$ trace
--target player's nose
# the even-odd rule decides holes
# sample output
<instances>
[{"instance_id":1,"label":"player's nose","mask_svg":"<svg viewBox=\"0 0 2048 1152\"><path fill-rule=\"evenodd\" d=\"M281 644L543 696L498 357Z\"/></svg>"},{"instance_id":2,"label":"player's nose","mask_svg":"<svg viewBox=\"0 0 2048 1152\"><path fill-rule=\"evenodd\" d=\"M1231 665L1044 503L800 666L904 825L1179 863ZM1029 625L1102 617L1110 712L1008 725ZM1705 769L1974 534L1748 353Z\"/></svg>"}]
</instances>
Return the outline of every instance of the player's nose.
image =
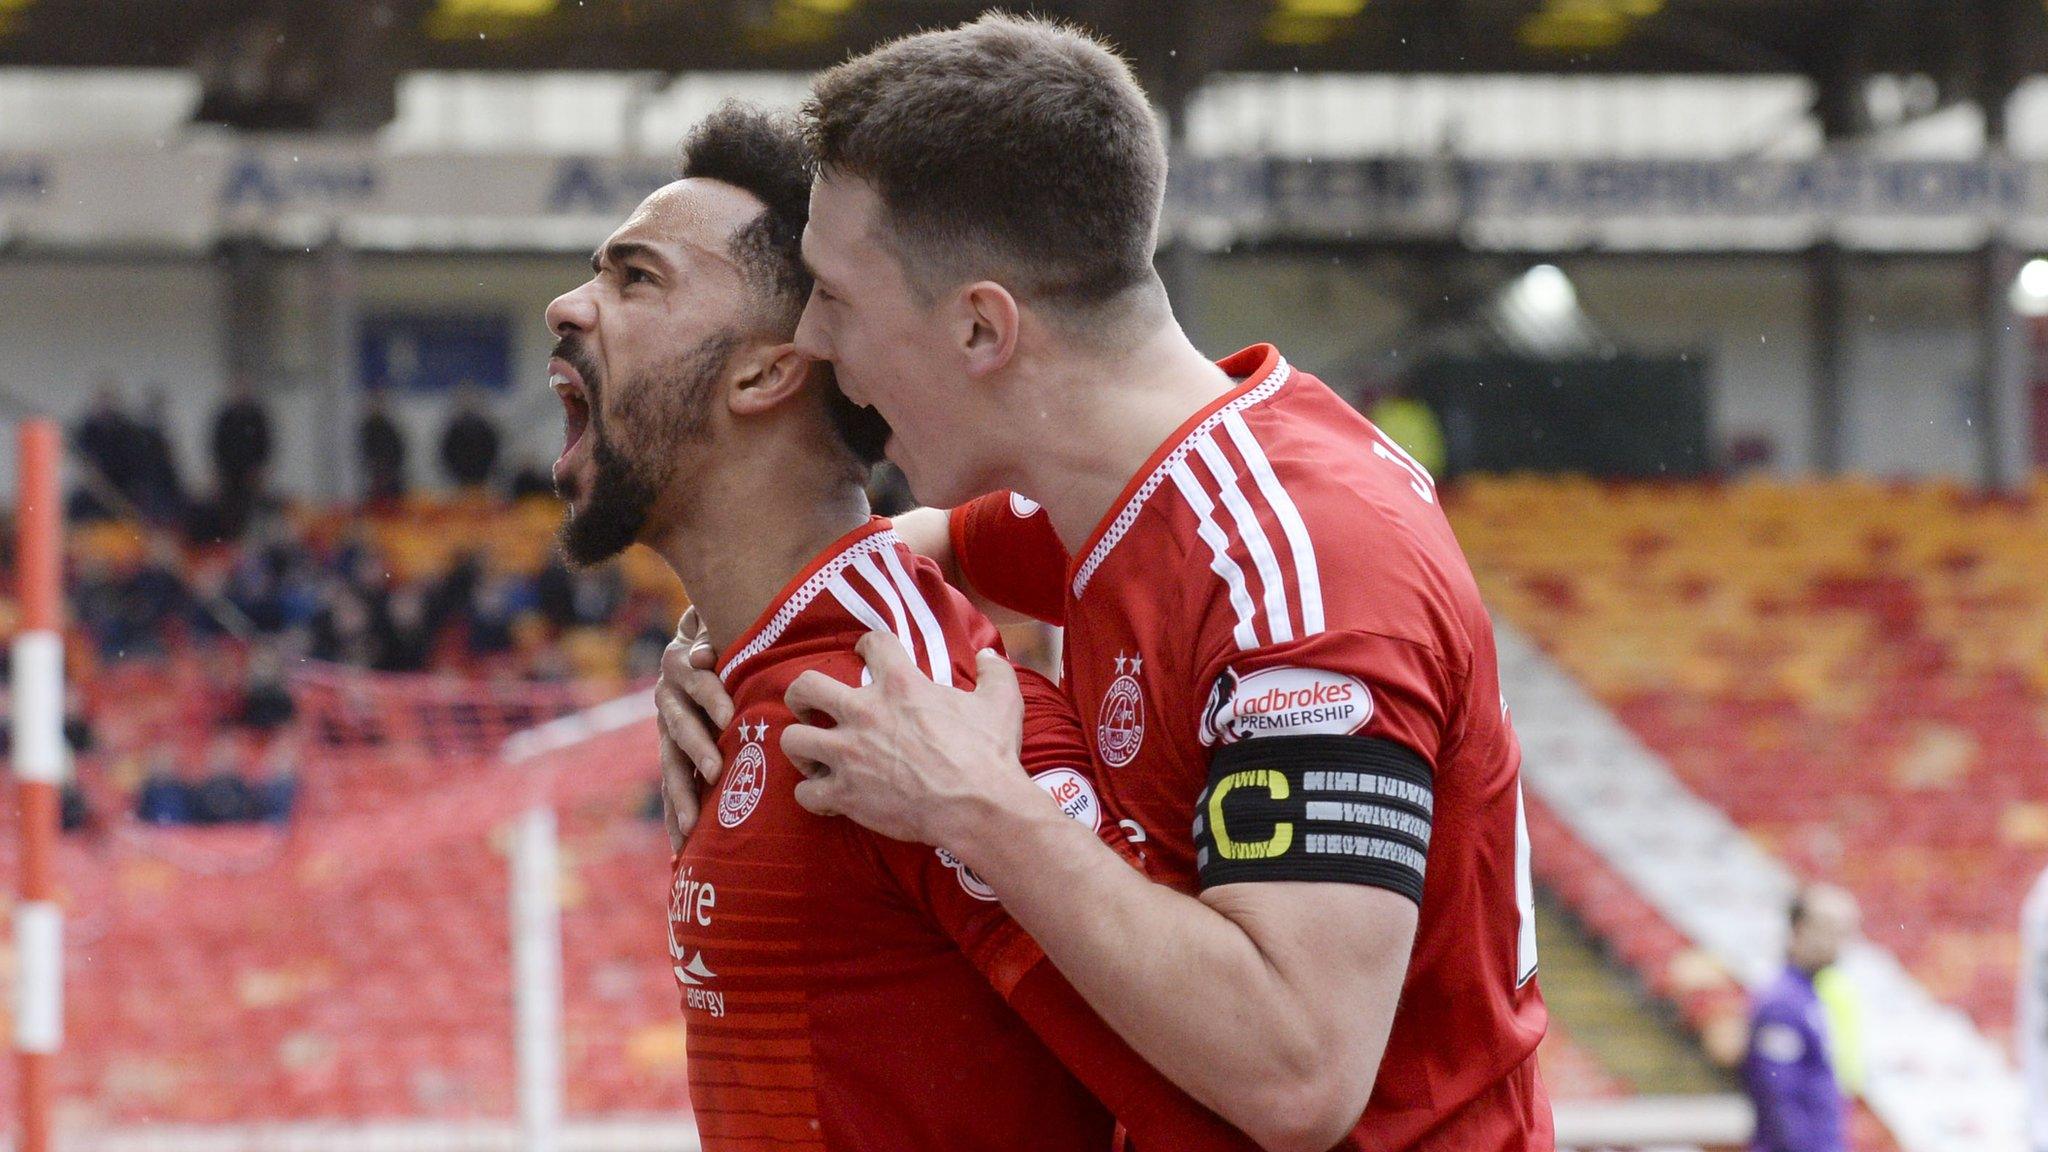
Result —
<instances>
[{"instance_id":1,"label":"player's nose","mask_svg":"<svg viewBox=\"0 0 2048 1152\"><path fill-rule=\"evenodd\" d=\"M543 313L549 330L558 336L589 331L594 326L596 309L590 291L591 283L586 283L555 298Z\"/></svg>"},{"instance_id":2,"label":"player's nose","mask_svg":"<svg viewBox=\"0 0 2048 1152\"><path fill-rule=\"evenodd\" d=\"M824 326L819 316L819 311L814 294L802 312L793 340L794 347L802 354L816 360L828 361L832 358L829 343L825 338Z\"/></svg>"}]
</instances>

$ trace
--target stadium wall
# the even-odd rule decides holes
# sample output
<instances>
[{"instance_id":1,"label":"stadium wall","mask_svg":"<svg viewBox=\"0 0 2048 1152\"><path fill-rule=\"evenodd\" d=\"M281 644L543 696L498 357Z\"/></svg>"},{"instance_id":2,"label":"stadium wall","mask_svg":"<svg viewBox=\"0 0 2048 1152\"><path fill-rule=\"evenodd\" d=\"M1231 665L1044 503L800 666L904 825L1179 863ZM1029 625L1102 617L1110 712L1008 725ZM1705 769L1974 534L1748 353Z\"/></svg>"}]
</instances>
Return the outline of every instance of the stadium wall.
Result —
<instances>
[{"instance_id":1,"label":"stadium wall","mask_svg":"<svg viewBox=\"0 0 2048 1152\"><path fill-rule=\"evenodd\" d=\"M114 260L18 256L0 259L0 339L11 351L0 384L70 422L90 404L97 379L110 373L132 390L160 380L174 389L174 431L191 477L204 477L206 430L228 373L227 279L214 263L185 259ZM1618 343L1653 351L1693 350L1710 358L1718 440L1756 436L1772 442L1778 471L1801 472L1810 462L1808 294L1804 264L1796 258L1630 257L1561 259L1591 320ZM1978 352L1969 312L1971 265L1959 257L1858 261L1850 278L1848 460L1856 470L1889 475L1972 475L1977 457L1966 386ZM1339 385L1358 384L1399 359L1379 360L1391 341L1405 340L1410 303L1396 294L1382 263L1313 254L1228 255L1199 263L1181 297L1181 311L1200 344L1222 352L1259 339L1277 339L1293 359ZM363 255L350 263L358 316L387 311L501 314L511 332L511 389L498 399L506 465L552 460L561 435L558 410L542 384L550 338L540 318L547 301L585 275L576 255ZM287 493L317 494L329 475L331 450L347 450L351 422L330 417L325 267L313 257L281 256L273 273L268 379L280 443L276 485ZM417 396L400 405L411 432L414 483L438 486L434 455L445 399ZM1485 257L1489 271L1505 277L1517 266L1510 258ZM0 490L12 490L11 464L0 460ZM2023 420L2007 420L2016 451Z\"/></svg>"}]
</instances>

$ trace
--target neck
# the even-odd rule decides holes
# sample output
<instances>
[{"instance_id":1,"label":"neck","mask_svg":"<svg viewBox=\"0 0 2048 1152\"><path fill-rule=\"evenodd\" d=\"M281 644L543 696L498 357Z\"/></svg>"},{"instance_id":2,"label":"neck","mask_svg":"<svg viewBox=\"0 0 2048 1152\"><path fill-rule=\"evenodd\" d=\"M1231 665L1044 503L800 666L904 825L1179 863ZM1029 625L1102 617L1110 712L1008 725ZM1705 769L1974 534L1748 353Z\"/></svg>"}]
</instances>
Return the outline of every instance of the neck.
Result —
<instances>
[{"instance_id":1,"label":"neck","mask_svg":"<svg viewBox=\"0 0 2048 1152\"><path fill-rule=\"evenodd\" d=\"M718 458L747 463L697 481L685 499L679 499L668 525L646 541L678 577L703 621L715 650L723 653L766 610L783 587L833 541L864 524L870 514L864 490L847 476L843 460L813 443L794 445L753 436L759 442L720 447Z\"/></svg>"},{"instance_id":2,"label":"neck","mask_svg":"<svg viewBox=\"0 0 2048 1152\"><path fill-rule=\"evenodd\" d=\"M1013 426L1026 429L1018 462L1004 483L1045 506L1054 528L1071 553L1083 545L1134 474L1180 425L1230 387L1233 382L1191 343L1170 314L1138 339L1112 350L1065 356L1047 368L1031 392L1038 409L1024 414Z\"/></svg>"}]
</instances>

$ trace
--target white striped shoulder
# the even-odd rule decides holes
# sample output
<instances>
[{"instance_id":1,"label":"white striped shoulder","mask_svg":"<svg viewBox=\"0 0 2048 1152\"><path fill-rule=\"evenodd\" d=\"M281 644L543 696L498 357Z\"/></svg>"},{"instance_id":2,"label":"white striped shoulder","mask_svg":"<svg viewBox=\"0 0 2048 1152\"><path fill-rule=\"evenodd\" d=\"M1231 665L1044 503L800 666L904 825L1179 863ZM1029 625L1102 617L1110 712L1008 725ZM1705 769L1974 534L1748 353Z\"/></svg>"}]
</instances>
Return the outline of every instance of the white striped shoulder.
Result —
<instances>
[{"instance_id":1,"label":"white striped shoulder","mask_svg":"<svg viewBox=\"0 0 2048 1152\"><path fill-rule=\"evenodd\" d=\"M953 682L952 657L943 627L925 595L901 561L899 550L892 547L859 556L826 586L841 606L870 630L886 632L894 636L921 671L938 684L950 686Z\"/></svg>"},{"instance_id":2,"label":"white striped shoulder","mask_svg":"<svg viewBox=\"0 0 2048 1152\"><path fill-rule=\"evenodd\" d=\"M1197 520L1197 534L1208 550L1211 571L1225 586L1235 619L1233 637L1241 651L1312 636L1326 630L1320 567L1313 542L1298 507L1249 425L1238 411L1225 410L1216 426L1192 436L1193 451L1174 465L1171 479Z\"/></svg>"},{"instance_id":3,"label":"white striped shoulder","mask_svg":"<svg viewBox=\"0 0 2048 1152\"><path fill-rule=\"evenodd\" d=\"M820 595L829 593L844 607L847 603L834 585L845 585L844 572L875 554L894 552L902 544L893 529L883 529L859 539L823 564L778 607L769 621L753 639L726 659L717 671L721 679L728 680L740 665L766 651L779 641L788 629ZM879 617L874 617L872 627L883 628Z\"/></svg>"}]
</instances>

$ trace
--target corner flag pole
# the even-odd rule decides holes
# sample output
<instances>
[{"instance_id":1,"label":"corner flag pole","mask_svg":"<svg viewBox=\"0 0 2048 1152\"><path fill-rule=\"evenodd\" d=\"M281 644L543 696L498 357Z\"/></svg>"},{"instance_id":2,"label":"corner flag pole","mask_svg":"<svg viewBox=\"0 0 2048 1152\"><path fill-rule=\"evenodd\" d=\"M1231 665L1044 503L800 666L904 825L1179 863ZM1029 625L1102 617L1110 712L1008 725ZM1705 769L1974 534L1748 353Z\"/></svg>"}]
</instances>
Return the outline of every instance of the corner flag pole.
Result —
<instances>
[{"instance_id":1,"label":"corner flag pole","mask_svg":"<svg viewBox=\"0 0 2048 1152\"><path fill-rule=\"evenodd\" d=\"M49 1152L51 1147L52 1059L62 1039L61 911L55 901L54 856L60 821L59 788L64 765L62 726L63 664L60 571L62 521L58 478L62 434L54 422L37 419L20 427L18 461L18 567L21 626L12 647L14 768L19 795L21 859L20 894L14 925L19 978L15 1038L20 1070L20 1152Z\"/></svg>"}]
</instances>

